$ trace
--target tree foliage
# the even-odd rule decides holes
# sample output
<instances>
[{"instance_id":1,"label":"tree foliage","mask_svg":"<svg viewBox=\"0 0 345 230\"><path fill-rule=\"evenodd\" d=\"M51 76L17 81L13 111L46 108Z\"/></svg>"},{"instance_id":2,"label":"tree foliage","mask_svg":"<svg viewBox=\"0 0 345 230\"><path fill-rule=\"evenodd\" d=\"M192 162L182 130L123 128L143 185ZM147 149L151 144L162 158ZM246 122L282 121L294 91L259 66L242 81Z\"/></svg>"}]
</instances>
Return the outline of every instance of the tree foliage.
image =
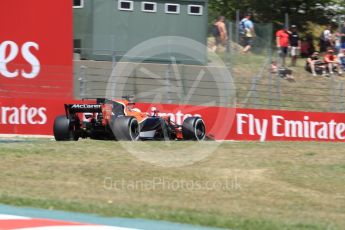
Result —
<instances>
[{"instance_id":1,"label":"tree foliage","mask_svg":"<svg viewBox=\"0 0 345 230\"><path fill-rule=\"evenodd\" d=\"M235 20L236 14L236 10L239 10L242 14L246 12L250 12L254 15L254 20L258 22L274 22L272 23L284 22L286 12L289 16L290 22L299 25L307 21L310 21L317 24L326 24L330 23L340 15L344 13L345 0L267 0L263 1L253 0L209 0L209 10L210 20L214 19L218 15L224 15L229 20Z\"/></svg>"}]
</instances>

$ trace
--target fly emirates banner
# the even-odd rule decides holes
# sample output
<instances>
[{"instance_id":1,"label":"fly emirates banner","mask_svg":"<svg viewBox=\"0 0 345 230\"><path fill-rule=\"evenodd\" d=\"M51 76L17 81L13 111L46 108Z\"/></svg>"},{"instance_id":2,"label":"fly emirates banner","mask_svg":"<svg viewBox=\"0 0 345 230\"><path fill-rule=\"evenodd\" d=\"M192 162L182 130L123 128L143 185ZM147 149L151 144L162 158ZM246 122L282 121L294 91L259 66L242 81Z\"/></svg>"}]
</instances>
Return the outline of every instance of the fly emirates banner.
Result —
<instances>
[{"instance_id":1,"label":"fly emirates banner","mask_svg":"<svg viewBox=\"0 0 345 230\"><path fill-rule=\"evenodd\" d=\"M288 140L291 141L345 141L345 118L344 114L338 113L325 113L294 111L264 110L256 109L234 109L228 108L185 105L184 106L171 104L167 105L161 104L137 103L135 106L143 112L150 114L152 106L159 110L159 115L166 115L170 116L172 121L179 125L182 124L184 119L191 116L199 116L203 118L205 122L208 136L218 140L245 140L268 141ZM0 102L0 129L2 134L21 134L52 135L55 116L65 114L64 107L64 103L85 103L85 101L57 99L2 99Z\"/></svg>"}]
</instances>

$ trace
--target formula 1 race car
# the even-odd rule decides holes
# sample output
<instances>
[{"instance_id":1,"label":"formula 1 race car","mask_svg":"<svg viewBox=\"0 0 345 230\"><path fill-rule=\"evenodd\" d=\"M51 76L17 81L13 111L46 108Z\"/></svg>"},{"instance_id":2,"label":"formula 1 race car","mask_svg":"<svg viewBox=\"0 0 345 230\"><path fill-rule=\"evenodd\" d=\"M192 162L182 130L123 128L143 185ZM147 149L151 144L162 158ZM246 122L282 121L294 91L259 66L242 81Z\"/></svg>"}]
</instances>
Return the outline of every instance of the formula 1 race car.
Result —
<instances>
[{"instance_id":1,"label":"formula 1 race car","mask_svg":"<svg viewBox=\"0 0 345 230\"><path fill-rule=\"evenodd\" d=\"M182 125L178 125L171 121L170 116L159 116L157 111L153 109L152 114L144 113L138 109L133 107L135 103L131 102L129 97L124 97L124 100L112 100L101 98L96 99L96 104L65 104L65 110L66 114L55 118L53 130L55 140L60 141L76 140L89 137L92 139L113 140L127 140L131 141L138 140L204 140L206 135L206 130L204 122L200 117L189 117L184 120Z\"/></svg>"}]
</instances>

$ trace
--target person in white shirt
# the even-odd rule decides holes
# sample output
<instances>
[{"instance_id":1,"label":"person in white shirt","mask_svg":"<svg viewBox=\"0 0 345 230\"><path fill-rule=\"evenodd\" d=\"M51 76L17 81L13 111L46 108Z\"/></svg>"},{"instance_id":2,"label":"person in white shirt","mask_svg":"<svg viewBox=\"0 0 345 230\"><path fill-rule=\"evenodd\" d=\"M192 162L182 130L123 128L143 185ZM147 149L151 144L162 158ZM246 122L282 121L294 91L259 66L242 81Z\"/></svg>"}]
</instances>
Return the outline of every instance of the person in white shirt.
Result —
<instances>
[{"instance_id":1,"label":"person in white shirt","mask_svg":"<svg viewBox=\"0 0 345 230\"><path fill-rule=\"evenodd\" d=\"M327 27L322 33L320 37L320 52L325 52L329 49L327 48L332 48L334 44L333 43L333 36L331 30L332 29L331 25L328 25Z\"/></svg>"}]
</instances>

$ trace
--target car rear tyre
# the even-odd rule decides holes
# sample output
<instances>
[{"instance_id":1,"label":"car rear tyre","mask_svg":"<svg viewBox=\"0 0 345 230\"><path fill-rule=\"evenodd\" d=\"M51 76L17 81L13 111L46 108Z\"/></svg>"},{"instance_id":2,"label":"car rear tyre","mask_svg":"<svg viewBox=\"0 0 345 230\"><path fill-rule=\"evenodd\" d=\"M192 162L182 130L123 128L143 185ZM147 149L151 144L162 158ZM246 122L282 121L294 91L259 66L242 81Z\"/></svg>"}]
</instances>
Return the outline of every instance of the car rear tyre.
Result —
<instances>
[{"instance_id":1,"label":"car rear tyre","mask_svg":"<svg viewBox=\"0 0 345 230\"><path fill-rule=\"evenodd\" d=\"M127 116L123 116L115 118L112 124L112 131L114 135L116 140L134 141L139 139L139 124L136 118L135 117Z\"/></svg>"},{"instance_id":2,"label":"car rear tyre","mask_svg":"<svg viewBox=\"0 0 345 230\"><path fill-rule=\"evenodd\" d=\"M76 135L75 134L73 126L71 124L69 119L64 115L57 116L54 122L54 126L53 129L54 137L56 141L63 141L78 140L78 136Z\"/></svg>"},{"instance_id":3,"label":"car rear tyre","mask_svg":"<svg viewBox=\"0 0 345 230\"><path fill-rule=\"evenodd\" d=\"M200 141L205 139L206 133L206 129L205 125L203 121L200 117L190 117L185 119L182 125L182 129L183 139L186 140L193 140Z\"/></svg>"}]
</instances>

